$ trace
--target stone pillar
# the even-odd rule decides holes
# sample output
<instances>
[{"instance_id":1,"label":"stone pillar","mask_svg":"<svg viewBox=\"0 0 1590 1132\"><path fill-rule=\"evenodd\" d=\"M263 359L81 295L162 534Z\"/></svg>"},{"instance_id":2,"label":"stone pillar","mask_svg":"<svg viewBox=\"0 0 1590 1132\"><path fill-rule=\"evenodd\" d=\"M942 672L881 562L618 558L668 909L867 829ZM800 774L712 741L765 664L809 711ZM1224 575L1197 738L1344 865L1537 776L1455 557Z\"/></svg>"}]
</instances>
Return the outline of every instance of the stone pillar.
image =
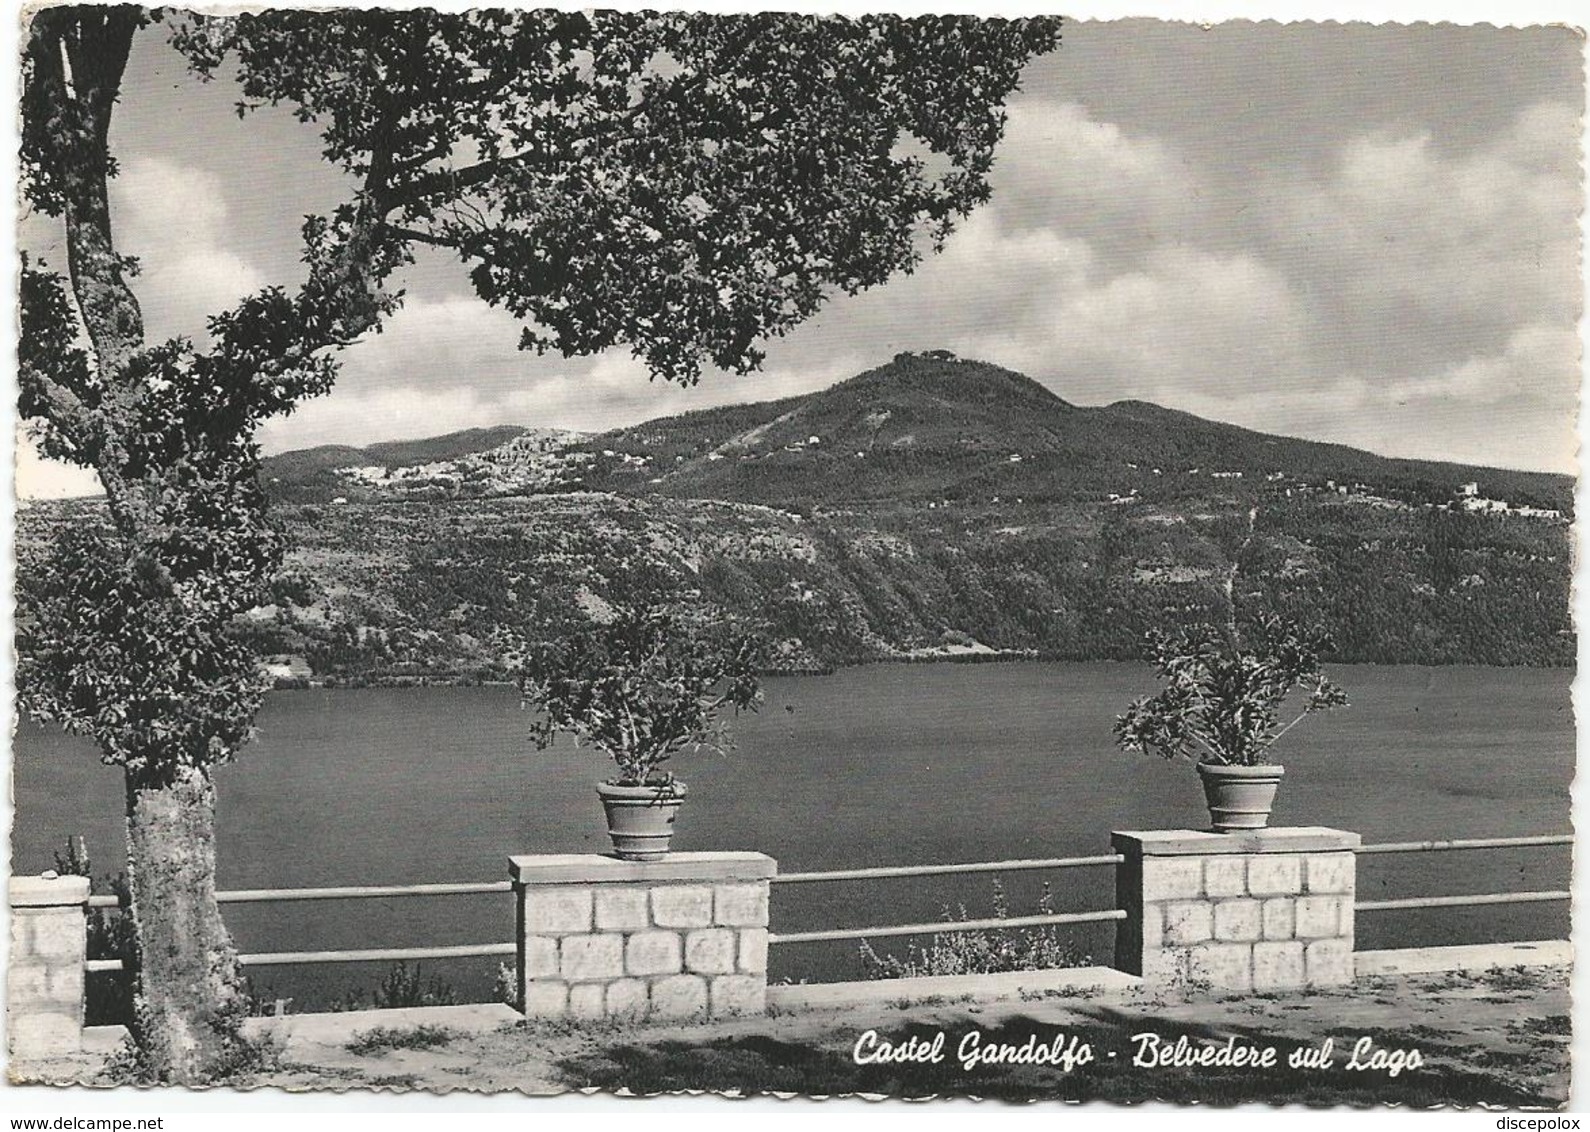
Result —
<instances>
[{"instance_id":1,"label":"stone pillar","mask_svg":"<svg viewBox=\"0 0 1590 1132\"><path fill-rule=\"evenodd\" d=\"M17 1061L73 1055L82 1050L86 949L86 913L90 887L88 877L60 876L50 872L37 877L11 877L8 882L11 925L11 949L7 980L7 1027L10 1056Z\"/></svg>"},{"instance_id":2,"label":"stone pillar","mask_svg":"<svg viewBox=\"0 0 1590 1132\"><path fill-rule=\"evenodd\" d=\"M1180 830L1114 832L1111 844L1125 859L1117 871L1117 905L1128 913L1118 926L1115 966L1142 977L1149 987L1183 986L1220 992L1270 991L1346 984L1352 981L1357 834L1320 826L1223 833Z\"/></svg>"},{"instance_id":3,"label":"stone pillar","mask_svg":"<svg viewBox=\"0 0 1590 1132\"><path fill-rule=\"evenodd\" d=\"M518 1006L527 1017L682 1019L764 1013L765 1009L770 878L777 873L777 861L758 852L673 853L656 862L632 862L599 855L539 855L510 857L510 872L518 898Z\"/></svg>"}]
</instances>

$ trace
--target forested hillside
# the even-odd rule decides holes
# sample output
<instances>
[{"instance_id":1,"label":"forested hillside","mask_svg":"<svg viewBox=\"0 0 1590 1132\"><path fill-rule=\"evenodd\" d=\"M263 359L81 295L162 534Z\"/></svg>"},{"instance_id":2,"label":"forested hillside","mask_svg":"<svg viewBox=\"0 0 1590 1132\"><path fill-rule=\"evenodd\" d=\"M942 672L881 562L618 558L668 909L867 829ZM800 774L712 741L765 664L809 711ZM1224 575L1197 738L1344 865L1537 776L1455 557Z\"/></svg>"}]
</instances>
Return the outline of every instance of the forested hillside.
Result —
<instances>
[{"instance_id":1,"label":"forested hillside","mask_svg":"<svg viewBox=\"0 0 1590 1132\"><path fill-rule=\"evenodd\" d=\"M1077 408L1020 374L944 356L909 356L809 397L688 414L598 436L506 429L368 449L296 453L267 462L267 479L293 550L272 602L239 626L287 679L365 682L505 679L544 594L603 590L619 564L659 560L689 580L692 599L770 627L782 668L817 669L881 659L1031 655L1079 660L1136 658L1148 628L1220 613L1220 584L1256 508L1256 532L1240 562L1238 601L1328 626L1340 661L1431 664L1571 665L1575 652L1569 608L1572 482L1563 477L1383 458L1346 448L1260 434L1141 403ZM30 554L52 524L88 521L96 503L32 505L19 514L22 582Z\"/></svg>"}]
</instances>

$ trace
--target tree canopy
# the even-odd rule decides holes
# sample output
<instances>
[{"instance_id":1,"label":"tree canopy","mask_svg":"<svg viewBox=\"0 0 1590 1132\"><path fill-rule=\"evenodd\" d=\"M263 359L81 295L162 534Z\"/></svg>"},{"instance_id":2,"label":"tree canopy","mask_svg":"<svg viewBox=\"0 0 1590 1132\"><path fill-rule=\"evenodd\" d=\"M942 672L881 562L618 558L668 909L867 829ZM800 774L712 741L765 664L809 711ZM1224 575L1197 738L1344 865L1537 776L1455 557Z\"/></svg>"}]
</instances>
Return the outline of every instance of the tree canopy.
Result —
<instances>
[{"instance_id":1,"label":"tree canopy","mask_svg":"<svg viewBox=\"0 0 1590 1132\"><path fill-rule=\"evenodd\" d=\"M542 11L286 10L219 16L121 6L62 5L32 12L24 39L21 173L27 203L62 224L66 274L44 262L23 260L20 406L46 455L94 469L106 490L106 520L66 531L44 558L19 569L18 688L29 711L97 739L104 759L126 767L131 907L141 951L136 1031L148 1078L200 1084L240 1063L242 1002L235 952L215 904L212 765L233 756L247 738L265 683L234 622L262 600L282 555L258 482L258 425L332 386L337 352L380 326L402 303L394 278L420 244L449 249L466 264L476 293L524 321L523 347L579 356L626 345L658 377L690 384L710 365L746 372L763 359L757 340L788 331L837 291L856 292L909 267L985 197L1005 101L1029 56L1056 43L1059 22ZM239 110L284 103L321 136L324 158L349 176L344 202L302 223L304 279L296 288L268 286L209 318L205 340L146 341L133 261L116 250L108 185L117 170L110 129L135 35L159 25L200 76L238 82Z\"/></svg>"},{"instance_id":2,"label":"tree canopy","mask_svg":"<svg viewBox=\"0 0 1590 1132\"><path fill-rule=\"evenodd\" d=\"M1056 20L984 21L961 17L843 19L774 14L715 16L681 13L497 11L281 13L190 21L175 41L206 75L234 56L243 93L239 108L290 102L301 118L321 125L326 158L363 182L359 205L379 215L382 240L443 245L469 264L478 295L527 322L522 345L579 356L626 344L660 377L693 383L705 363L742 372L762 361L757 339L786 331L815 312L833 289L854 293L916 263L920 228L935 242L988 194L987 177L1004 122L1002 107L1029 56L1056 43ZM356 207L331 222L338 227L356 223Z\"/></svg>"},{"instance_id":3,"label":"tree canopy","mask_svg":"<svg viewBox=\"0 0 1590 1132\"><path fill-rule=\"evenodd\" d=\"M375 328L402 303L390 281L418 244L446 247L464 261L477 294L523 320L522 347L582 356L625 345L658 377L692 384L707 365L744 373L763 361L758 341L794 328L835 292L855 292L909 269L989 193L987 179L1004 121L1002 107L1028 58L1058 41L1058 20L533 11L276 11L223 17L167 12L172 41L200 75L235 78L239 112L284 103L321 134L325 158L349 174L355 191L329 215L308 217L302 231L307 278L297 292L270 286L209 319L207 341L144 342L131 262L114 251L105 181L117 171L107 131L132 35L160 13L129 7L41 10L30 27L25 64L23 171L29 202L67 227L70 284L43 263L24 264L22 414L37 423L44 453L95 469L107 487L113 528L77 534L48 575L54 598L31 611L24 685L36 710L96 735L116 762L171 749L173 711L196 724L181 758L201 762L235 751L257 704L245 657L223 627L256 599L280 557L255 484L257 424L332 386L338 350Z\"/></svg>"}]
</instances>

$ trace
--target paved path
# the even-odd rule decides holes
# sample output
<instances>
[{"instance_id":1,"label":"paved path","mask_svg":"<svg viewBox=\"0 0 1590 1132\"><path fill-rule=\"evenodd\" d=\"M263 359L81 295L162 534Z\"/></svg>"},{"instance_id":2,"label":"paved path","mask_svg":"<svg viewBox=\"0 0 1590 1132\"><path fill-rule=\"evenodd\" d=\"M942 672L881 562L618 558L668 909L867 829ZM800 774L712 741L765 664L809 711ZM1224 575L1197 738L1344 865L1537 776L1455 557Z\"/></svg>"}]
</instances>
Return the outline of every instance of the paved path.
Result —
<instances>
[{"instance_id":1,"label":"paved path","mask_svg":"<svg viewBox=\"0 0 1590 1132\"><path fill-rule=\"evenodd\" d=\"M485 1031L460 1029L439 1048L355 1054L341 1041L303 1026L288 1040L285 1070L261 1082L289 1088L400 1088L545 1094L590 1087L646 1093L687 1089L719 1092L872 1093L915 1096L957 1094L1019 1098L1375 1103L1555 1108L1568 1098L1568 969L1520 964L1483 971L1368 975L1347 989L1225 998L1154 996L1123 988L1082 996L1068 990L1032 991L1003 1001L939 995L711 1024L596 1028L522 1023ZM1290 1074L1283 1071L1128 1070L1139 1033L1155 1033L1169 1050L1183 1034L1194 1044L1275 1045L1284 1060L1292 1049L1334 1042L1335 1072ZM1017 1045L1032 1034L1045 1046L1059 1033L1090 1042L1097 1062L1090 1075L1022 1065L960 1070L956 1048L975 1030L981 1043ZM945 1033L942 1065L856 1066L856 1042L869 1030L893 1043ZM1420 1067L1343 1073L1355 1043L1367 1036L1373 1050L1420 1050Z\"/></svg>"}]
</instances>

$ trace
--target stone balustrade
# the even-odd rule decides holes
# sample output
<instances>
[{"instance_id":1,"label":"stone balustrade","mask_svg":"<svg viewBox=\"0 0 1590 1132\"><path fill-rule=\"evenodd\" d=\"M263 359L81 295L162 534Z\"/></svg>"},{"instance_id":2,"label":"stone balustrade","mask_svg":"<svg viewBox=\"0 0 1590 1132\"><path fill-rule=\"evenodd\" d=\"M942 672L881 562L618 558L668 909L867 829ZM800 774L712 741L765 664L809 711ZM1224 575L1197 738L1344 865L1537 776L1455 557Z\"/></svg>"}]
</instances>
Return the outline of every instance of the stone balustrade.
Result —
<instances>
[{"instance_id":1,"label":"stone balustrade","mask_svg":"<svg viewBox=\"0 0 1590 1132\"><path fill-rule=\"evenodd\" d=\"M755 852L675 853L655 862L625 862L610 856L567 854L510 857L510 874L517 895L517 1005L530 1018L669 1020L759 1014L766 1011L769 891L778 863ZM1187 830L1125 831L1111 835L1118 854L1117 906L1126 912L1118 925L1114 966L1154 987L1181 985L1231 994L1346 984L1352 980L1357 833L1310 827L1219 834ZM48 875L10 879L11 949L7 997L9 1049L16 1060L68 1055L82 1050L88 879Z\"/></svg>"},{"instance_id":2,"label":"stone balustrade","mask_svg":"<svg viewBox=\"0 0 1590 1132\"><path fill-rule=\"evenodd\" d=\"M518 904L518 1006L529 1017L680 1019L759 1014L765 1011L770 878L778 871L775 860L758 852L674 853L656 862L631 862L598 855L511 856L510 869Z\"/></svg>"},{"instance_id":3,"label":"stone balustrade","mask_svg":"<svg viewBox=\"0 0 1590 1132\"><path fill-rule=\"evenodd\" d=\"M1341 985L1353 979L1354 911L1358 834L1319 826L1219 833L1184 830L1130 831L1112 833L1113 847L1126 858L1117 870L1117 905L1128 913L1117 929L1115 967L1141 976L1148 987L1184 986L1233 993Z\"/></svg>"},{"instance_id":4,"label":"stone balustrade","mask_svg":"<svg viewBox=\"0 0 1590 1132\"><path fill-rule=\"evenodd\" d=\"M7 979L7 1038L11 1059L22 1061L76 1054L82 1049L86 950L86 909L91 885L86 877L49 874L33 877L11 877L8 882L11 945Z\"/></svg>"}]
</instances>

